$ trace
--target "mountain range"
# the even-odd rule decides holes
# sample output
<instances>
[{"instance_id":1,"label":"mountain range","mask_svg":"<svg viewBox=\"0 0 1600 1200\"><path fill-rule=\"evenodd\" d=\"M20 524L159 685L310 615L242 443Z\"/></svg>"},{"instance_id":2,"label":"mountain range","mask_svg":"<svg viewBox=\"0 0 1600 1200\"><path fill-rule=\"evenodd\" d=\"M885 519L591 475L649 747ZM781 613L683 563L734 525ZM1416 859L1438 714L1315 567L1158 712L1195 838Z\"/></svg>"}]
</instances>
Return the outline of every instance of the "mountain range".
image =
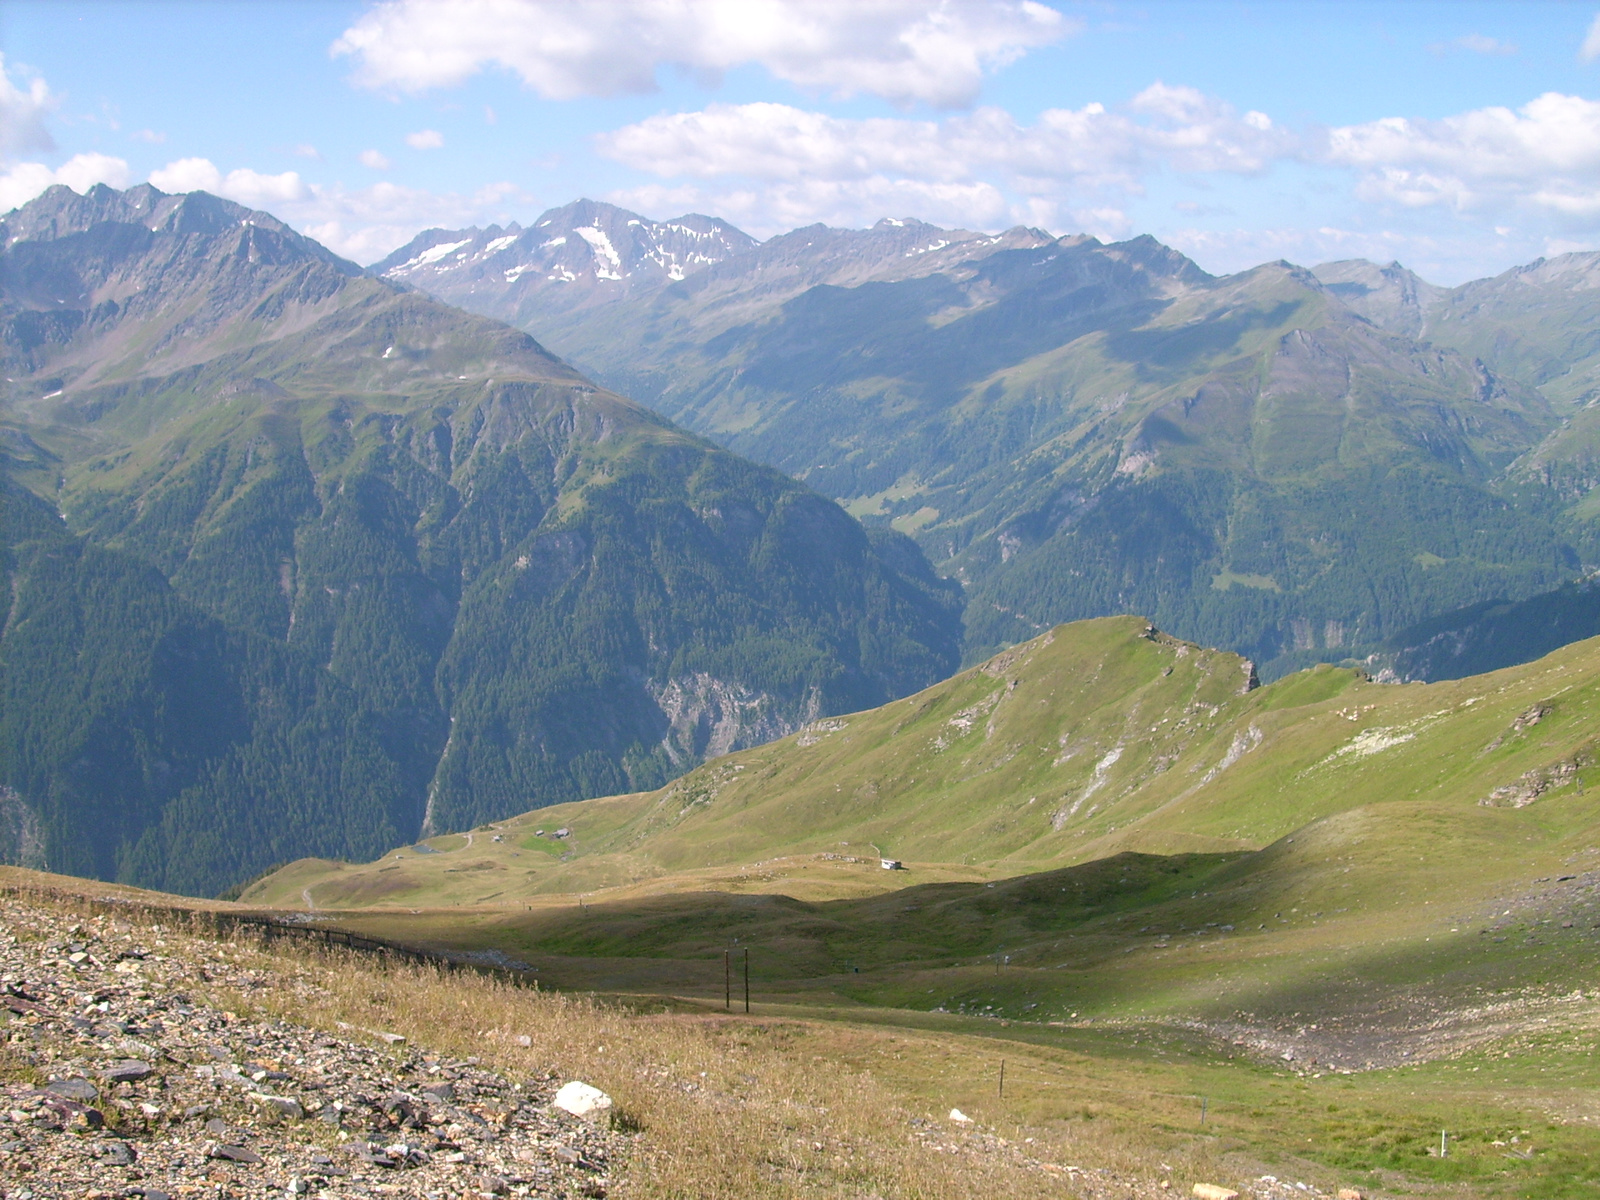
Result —
<instances>
[{"instance_id":1,"label":"mountain range","mask_svg":"<svg viewBox=\"0 0 1600 1200\"><path fill-rule=\"evenodd\" d=\"M365 272L269 216L211 196L97 187L82 196L58 186L0 221L0 349L5 372L3 560L12 599L0 635L0 819L9 857L76 873L207 894L304 852L359 856L428 831L460 828L543 803L658 785L706 757L782 735L819 716L877 704L946 676L959 661L959 596L904 535L865 528L815 491L694 436L585 378L523 333Z\"/></svg>"},{"instance_id":2,"label":"mountain range","mask_svg":"<svg viewBox=\"0 0 1600 1200\"><path fill-rule=\"evenodd\" d=\"M205 894L292 858L365 858L390 845L588 796L646 792L713 758L909 694L1063 619L1142 611L1183 637L1246 655L1265 680L1329 659L1395 678L1447 678L1525 660L1596 630L1593 588L1578 581L1599 557L1595 414L1600 256L1574 254L1447 290L1392 264L1267 265L1219 277L1148 237L1114 244L1020 228L993 235L887 219L864 231L810 227L759 242L714 217L656 221L588 200L546 213L531 226L428 232L369 270L344 260L270 216L202 193L174 197L148 187L51 191L1 219L0 561L13 597L0 633L0 858Z\"/></svg>"},{"instance_id":3,"label":"mountain range","mask_svg":"<svg viewBox=\"0 0 1600 1200\"><path fill-rule=\"evenodd\" d=\"M536 240L499 230L430 231L372 268L471 309L516 322L594 377L737 452L778 467L833 497L866 522L913 535L942 573L964 583L967 661L1062 621L1114 612L1144 612L1179 635L1253 656L1267 679L1315 661L1380 660L1397 634L1458 609L1545 594L1597 562L1594 410L1600 255L1570 254L1456 288L1434 287L1397 264L1332 263L1308 269L1281 262L1218 278L1148 236L1113 244L1019 227L995 236L888 219L865 231L809 227L755 244L720 225L702 263L667 257L668 231L713 228L704 216L657 223L587 200L542 215ZM630 231L635 241L606 250L588 230ZM564 239L559 272L530 249Z\"/></svg>"}]
</instances>

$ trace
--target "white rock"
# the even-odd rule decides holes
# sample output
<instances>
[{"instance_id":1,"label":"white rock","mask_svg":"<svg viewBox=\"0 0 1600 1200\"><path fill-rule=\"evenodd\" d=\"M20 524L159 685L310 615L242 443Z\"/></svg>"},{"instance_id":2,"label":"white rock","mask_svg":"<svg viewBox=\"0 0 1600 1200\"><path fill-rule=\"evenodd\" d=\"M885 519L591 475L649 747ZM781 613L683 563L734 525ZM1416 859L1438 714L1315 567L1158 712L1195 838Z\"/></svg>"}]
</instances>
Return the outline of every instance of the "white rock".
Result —
<instances>
[{"instance_id":1,"label":"white rock","mask_svg":"<svg viewBox=\"0 0 1600 1200\"><path fill-rule=\"evenodd\" d=\"M588 1120L594 1120L608 1112L613 1106L613 1100L601 1090L581 1081L570 1081L558 1090L553 1102L554 1106L575 1116Z\"/></svg>"},{"instance_id":2,"label":"white rock","mask_svg":"<svg viewBox=\"0 0 1600 1200\"><path fill-rule=\"evenodd\" d=\"M306 1115L302 1106L296 1099L257 1092L250 1092L247 1097L276 1115L293 1120L301 1119Z\"/></svg>"},{"instance_id":3,"label":"white rock","mask_svg":"<svg viewBox=\"0 0 1600 1200\"><path fill-rule=\"evenodd\" d=\"M972 1119L962 1112L957 1108L951 1108L948 1119L957 1123L971 1123Z\"/></svg>"}]
</instances>

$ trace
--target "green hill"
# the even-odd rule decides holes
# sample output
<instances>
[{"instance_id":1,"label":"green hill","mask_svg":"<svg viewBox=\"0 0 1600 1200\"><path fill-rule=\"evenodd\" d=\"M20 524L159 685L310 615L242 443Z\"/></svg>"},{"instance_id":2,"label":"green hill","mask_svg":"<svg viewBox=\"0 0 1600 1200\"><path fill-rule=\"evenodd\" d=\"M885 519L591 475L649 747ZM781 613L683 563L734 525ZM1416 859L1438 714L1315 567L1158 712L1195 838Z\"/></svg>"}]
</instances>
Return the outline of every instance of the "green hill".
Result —
<instances>
[{"instance_id":1,"label":"green hill","mask_svg":"<svg viewBox=\"0 0 1600 1200\"><path fill-rule=\"evenodd\" d=\"M244 901L309 914L309 920L534 969L545 986L687 997L720 1006L723 951L750 949L757 995L769 1012L826 1013L937 1031L947 1019L992 1020L996 1037L1048 1042L1060 1029L1125 1039L1188 1037L1310 1076L1438 1060L1440 1072L1483 1068L1508 1081L1538 1056L1580 1054L1598 1013L1589 993L1600 948L1596 718L1600 713L1600 639L1494 674L1434 684L1386 685L1325 665L1256 688L1242 659L1172 639L1129 617L1067 625L919 694L706 765L659 791L570 804L392 852L367 865L305 860L256 883ZM903 870L883 870L879 853L902 860Z\"/></svg>"},{"instance_id":2,"label":"green hill","mask_svg":"<svg viewBox=\"0 0 1600 1200\"><path fill-rule=\"evenodd\" d=\"M174 889L209 892L304 852L364 855L399 837L472 825L541 804L660 784L704 758L788 732L816 716L878 704L949 674L958 655L958 600L907 538L865 530L834 504L773 470L748 463L591 384L524 334L367 275L269 217L212 197L98 187L82 197L58 187L5 219L0 336L8 377L0 427L9 492L6 563L15 604L0 635L0 683L8 692L0 781L41 826L45 864ZM216 691L218 709L195 718L192 698Z\"/></svg>"},{"instance_id":3,"label":"green hill","mask_svg":"<svg viewBox=\"0 0 1600 1200\"><path fill-rule=\"evenodd\" d=\"M497 825L463 858L460 839L437 846L451 854L414 854L365 866L296 864L252 893L266 900L299 901L299 889L316 884L319 905L336 908L381 872L386 903L421 903L468 859L482 859L509 899L648 883L680 872L745 871L757 860L846 853L869 857L874 891L906 878L875 867L878 853L907 861L915 871L968 869L990 878L1104 859L1117 853L1234 855L1258 852L1322 820L1347 820L1357 810L1386 821L1386 806L1442 806L1471 820L1590 819L1582 776L1594 763L1593 707L1600 702L1600 643L1586 642L1509 671L1438 684L1383 685L1345 669L1321 665L1257 688L1249 662L1167 637L1134 617L1066 625L922 692L874 710L816 722L797 735L706 764L661 790L542 810ZM532 835L561 825L570 833L559 841Z\"/></svg>"}]
</instances>

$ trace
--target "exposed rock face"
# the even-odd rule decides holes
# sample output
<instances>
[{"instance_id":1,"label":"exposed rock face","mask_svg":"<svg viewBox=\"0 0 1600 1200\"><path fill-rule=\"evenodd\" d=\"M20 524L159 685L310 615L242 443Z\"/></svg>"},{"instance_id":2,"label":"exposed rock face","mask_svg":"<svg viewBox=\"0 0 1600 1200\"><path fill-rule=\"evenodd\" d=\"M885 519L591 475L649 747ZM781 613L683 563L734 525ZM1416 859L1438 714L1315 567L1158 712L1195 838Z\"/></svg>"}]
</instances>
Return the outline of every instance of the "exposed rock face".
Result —
<instances>
[{"instance_id":1,"label":"exposed rock face","mask_svg":"<svg viewBox=\"0 0 1600 1200\"><path fill-rule=\"evenodd\" d=\"M814 688L796 702L786 703L766 693L701 672L669 679L664 685L650 685L649 692L667 720L669 730L661 745L675 767L688 765L787 736L820 715L820 696Z\"/></svg>"},{"instance_id":2,"label":"exposed rock face","mask_svg":"<svg viewBox=\"0 0 1600 1200\"><path fill-rule=\"evenodd\" d=\"M14 789L0 786L0 863L43 870L45 863L44 835L39 818Z\"/></svg>"}]
</instances>

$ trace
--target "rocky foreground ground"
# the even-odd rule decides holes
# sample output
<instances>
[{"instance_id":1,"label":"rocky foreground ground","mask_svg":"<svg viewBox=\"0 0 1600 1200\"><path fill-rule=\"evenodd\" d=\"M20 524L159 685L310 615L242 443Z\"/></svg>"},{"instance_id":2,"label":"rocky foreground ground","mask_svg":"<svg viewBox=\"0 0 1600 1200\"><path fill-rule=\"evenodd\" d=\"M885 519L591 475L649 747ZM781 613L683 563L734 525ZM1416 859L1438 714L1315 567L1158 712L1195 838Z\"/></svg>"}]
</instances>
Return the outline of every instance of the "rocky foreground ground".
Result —
<instances>
[{"instance_id":1,"label":"rocky foreground ground","mask_svg":"<svg viewBox=\"0 0 1600 1200\"><path fill-rule=\"evenodd\" d=\"M172 1198L517 1196L602 1197L626 1136L551 1106L559 1078L513 1079L466 1061L428 1053L385 1031L346 1029L338 1035L283 1021L257 1021L206 1004L194 993L201 988L246 994L268 988L311 992L318 986L309 972L263 974L231 963L228 945L185 940L181 957L172 953L161 931L106 916L65 918L58 910L0 898L0 1196L7 1200L114 1197Z\"/></svg>"},{"instance_id":2,"label":"rocky foreground ground","mask_svg":"<svg viewBox=\"0 0 1600 1200\"><path fill-rule=\"evenodd\" d=\"M621 1170L636 1138L602 1113L582 1119L559 1108L556 1095L584 1085L550 1073L511 1078L477 1062L428 1051L385 1029L340 1026L335 1030L250 1014L324 1008L331 965L257 953L256 947L108 915L83 916L45 902L0 895L0 1200L135 1200L257 1200L268 1197L535 1197L569 1200L627 1194ZM1181 1174L1164 1164L1132 1172L1046 1161L1030 1138L1020 1143L952 1111L947 1119L908 1116L904 1137L934 1158L977 1163L987 1196L995 1180L1050 1180L1050 1193L1090 1200L1169 1200L1190 1195ZM749 1151L774 1169L826 1156L819 1135L795 1130ZM1329 1191L1264 1174L1245 1188L1250 1200L1328 1200ZM717 1108L742 1103L688 1078L670 1085ZM880 1193L824 1188L822 1193L882 1200ZM912 1179L905 1194L924 1194Z\"/></svg>"}]
</instances>

